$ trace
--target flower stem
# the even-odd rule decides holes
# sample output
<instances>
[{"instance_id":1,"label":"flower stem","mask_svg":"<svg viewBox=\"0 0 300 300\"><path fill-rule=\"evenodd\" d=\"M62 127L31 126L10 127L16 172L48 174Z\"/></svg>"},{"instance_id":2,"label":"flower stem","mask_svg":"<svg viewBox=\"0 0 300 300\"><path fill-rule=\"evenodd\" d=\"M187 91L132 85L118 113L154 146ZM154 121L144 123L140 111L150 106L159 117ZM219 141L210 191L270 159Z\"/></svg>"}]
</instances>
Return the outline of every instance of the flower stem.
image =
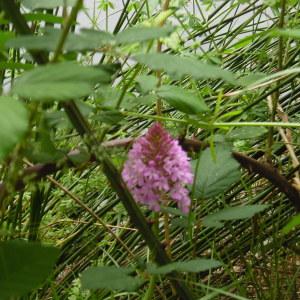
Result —
<instances>
[{"instance_id":1,"label":"flower stem","mask_svg":"<svg viewBox=\"0 0 300 300\"><path fill-rule=\"evenodd\" d=\"M156 110L158 116L162 115L162 102L160 98L158 98L156 102ZM169 6L170 0L165 0L165 1L162 6L162 12L163 12L169 9ZM157 71L157 75L158 81L157 86L158 88L161 84L161 78L162 76L161 71ZM159 54L162 50L162 43L159 39L157 45L157 51ZM161 27L164 25L165 21L166 20L162 20L159 25Z\"/></svg>"},{"instance_id":2,"label":"flower stem","mask_svg":"<svg viewBox=\"0 0 300 300\"><path fill-rule=\"evenodd\" d=\"M170 259L171 259L171 242L170 237L169 220L169 215L167 212L163 214L164 220L164 235L165 233L166 252Z\"/></svg>"}]
</instances>

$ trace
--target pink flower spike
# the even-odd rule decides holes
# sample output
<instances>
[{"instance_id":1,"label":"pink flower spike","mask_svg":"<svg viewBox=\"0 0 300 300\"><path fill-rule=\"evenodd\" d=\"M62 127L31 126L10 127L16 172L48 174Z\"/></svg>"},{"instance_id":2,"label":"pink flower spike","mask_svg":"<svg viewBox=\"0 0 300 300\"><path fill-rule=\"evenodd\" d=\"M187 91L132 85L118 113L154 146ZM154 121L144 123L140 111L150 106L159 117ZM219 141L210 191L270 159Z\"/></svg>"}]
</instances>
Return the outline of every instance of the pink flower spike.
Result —
<instances>
[{"instance_id":1,"label":"pink flower spike","mask_svg":"<svg viewBox=\"0 0 300 300\"><path fill-rule=\"evenodd\" d=\"M177 206L185 213L189 212L191 201L188 195L188 191L185 186L193 183L193 175L187 154L181 147L177 140L173 139L170 134L166 131L160 123L154 123L145 135L139 138L134 142L133 146L128 155L128 159L125 164L122 173L122 177L133 196L136 202L144 204L154 211L159 211L162 198L167 198L177 202Z\"/></svg>"}]
</instances>

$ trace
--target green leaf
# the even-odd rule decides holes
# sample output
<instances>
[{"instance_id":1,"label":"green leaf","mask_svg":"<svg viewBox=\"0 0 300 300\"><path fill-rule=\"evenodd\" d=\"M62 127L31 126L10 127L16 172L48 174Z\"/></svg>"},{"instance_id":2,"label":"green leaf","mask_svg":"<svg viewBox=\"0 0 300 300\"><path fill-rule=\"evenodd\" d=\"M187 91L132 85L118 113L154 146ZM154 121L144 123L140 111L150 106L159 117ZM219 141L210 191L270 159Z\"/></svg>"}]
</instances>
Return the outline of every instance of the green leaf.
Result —
<instances>
[{"instance_id":1,"label":"green leaf","mask_svg":"<svg viewBox=\"0 0 300 300\"><path fill-rule=\"evenodd\" d=\"M125 44L130 43L143 42L149 40L156 39L170 35L174 30L174 27L170 26L156 27L147 27L135 26L137 27L132 27L124 30L116 35L116 39L117 43Z\"/></svg>"},{"instance_id":2,"label":"green leaf","mask_svg":"<svg viewBox=\"0 0 300 300\"><path fill-rule=\"evenodd\" d=\"M161 206L160 209L160 211L171 215L177 216L181 216L186 218L186 214L181 211L180 209L167 206Z\"/></svg>"},{"instance_id":3,"label":"green leaf","mask_svg":"<svg viewBox=\"0 0 300 300\"><path fill-rule=\"evenodd\" d=\"M281 231L283 234L287 234L294 229L300 225L300 214L296 214L298 215L292 217L290 221L285 225Z\"/></svg>"},{"instance_id":4,"label":"green leaf","mask_svg":"<svg viewBox=\"0 0 300 300\"><path fill-rule=\"evenodd\" d=\"M113 109L115 108L118 101L118 100L122 94L122 91L114 87L108 86L101 86L101 88L97 92L96 102L103 108ZM127 109L131 109L136 106L140 104L140 103L134 95L130 93L126 93L124 96L121 107Z\"/></svg>"},{"instance_id":5,"label":"green leaf","mask_svg":"<svg viewBox=\"0 0 300 300\"><path fill-rule=\"evenodd\" d=\"M157 90L157 94L162 98L166 100L170 105L178 110L188 114L196 114L200 113L207 112L209 109L203 99L197 94L187 91L180 87L168 85L164 85Z\"/></svg>"},{"instance_id":6,"label":"green leaf","mask_svg":"<svg viewBox=\"0 0 300 300\"><path fill-rule=\"evenodd\" d=\"M171 227L170 227L173 231L173 228L179 227L180 228L188 229L190 225L190 223L188 219L187 218L183 218L177 217L178 218L173 218L171 222Z\"/></svg>"},{"instance_id":7,"label":"green leaf","mask_svg":"<svg viewBox=\"0 0 300 300\"><path fill-rule=\"evenodd\" d=\"M1 139L0 148L0 160L6 157L5 156L9 154L14 147L22 138L25 134L27 130L28 126L28 114L26 109L24 105L20 102L12 98L2 96L0 99L0 111L1 115L0 120L0 141Z\"/></svg>"},{"instance_id":8,"label":"green leaf","mask_svg":"<svg viewBox=\"0 0 300 300\"><path fill-rule=\"evenodd\" d=\"M256 213L262 212L264 210L269 206L267 205L245 205L247 206L242 206L232 207L226 208L216 213L212 214L209 215L203 218L203 222L204 226L211 227L221 228L224 224L222 222L224 221L237 220L249 218L253 217Z\"/></svg>"},{"instance_id":9,"label":"green leaf","mask_svg":"<svg viewBox=\"0 0 300 300\"><path fill-rule=\"evenodd\" d=\"M226 191L231 185L239 180L241 175L238 162L235 161L231 154L231 149L223 145L217 145L215 148L215 159L212 155L210 149L205 149L201 155L197 172L195 175L195 196L199 198L211 198L216 196ZM198 161L194 160L192 164L195 170Z\"/></svg>"},{"instance_id":10,"label":"green leaf","mask_svg":"<svg viewBox=\"0 0 300 300\"><path fill-rule=\"evenodd\" d=\"M63 24L64 22L64 18L50 14L44 13L35 12L33 13L23 14L24 18L25 16L26 21L44 21L48 23L56 24Z\"/></svg>"},{"instance_id":11,"label":"green leaf","mask_svg":"<svg viewBox=\"0 0 300 300\"><path fill-rule=\"evenodd\" d=\"M120 122L124 117L124 115L120 112L117 110L105 110L98 112L94 119L111 125L114 125Z\"/></svg>"},{"instance_id":12,"label":"green leaf","mask_svg":"<svg viewBox=\"0 0 300 300\"><path fill-rule=\"evenodd\" d=\"M222 79L232 84L237 84L234 77L232 73L219 67L215 65L207 64L203 63L198 60L194 58L181 57L169 54L163 53L152 53L148 54L140 54L135 56L134 59L140 63L147 65L150 68L154 70L161 70L166 72L170 75L176 78L181 78L185 76L190 76L196 79Z\"/></svg>"},{"instance_id":13,"label":"green leaf","mask_svg":"<svg viewBox=\"0 0 300 300\"><path fill-rule=\"evenodd\" d=\"M110 81L110 76L107 72L100 68L81 66L72 62L62 62L64 63L52 64L50 65L37 67L33 70L24 73L17 81L13 88L12 92L22 97L31 99L34 101L54 101L52 100L63 101L88 96L93 90L95 83L106 83Z\"/></svg>"},{"instance_id":14,"label":"green leaf","mask_svg":"<svg viewBox=\"0 0 300 300\"><path fill-rule=\"evenodd\" d=\"M134 277L129 275L132 271L132 269L120 268L113 266L103 266L101 267L91 267L84 271L81 278L82 286L85 289L95 290L104 288L109 290L128 291L134 291L139 288L139 287L144 281L138 277Z\"/></svg>"},{"instance_id":15,"label":"green leaf","mask_svg":"<svg viewBox=\"0 0 300 300\"><path fill-rule=\"evenodd\" d=\"M37 243L29 243L21 240L19 241L9 241L0 243L0 299L10 299L21 296L39 287L46 279L50 273L58 256L59 252L57 248L47 246L43 246Z\"/></svg>"},{"instance_id":16,"label":"green leaf","mask_svg":"<svg viewBox=\"0 0 300 300\"><path fill-rule=\"evenodd\" d=\"M30 70L34 68L34 65L27 63L9 62L0 62L0 70L4 70L8 69L12 70L21 69L26 70Z\"/></svg>"},{"instance_id":17,"label":"green leaf","mask_svg":"<svg viewBox=\"0 0 300 300\"><path fill-rule=\"evenodd\" d=\"M173 271L182 272L194 272L194 273L206 271L213 268L219 267L223 264L222 263L216 260L212 259L192 259L194 260L186 261L181 261L172 263L162 266L158 267L154 265L149 265L147 269L149 273L157 275L167 274L173 272Z\"/></svg>"},{"instance_id":18,"label":"green leaf","mask_svg":"<svg viewBox=\"0 0 300 300\"><path fill-rule=\"evenodd\" d=\"M10 31L5 31L7 32L0 32L0 50L4 50L5 48L5 46L6 42L14 37L14 33Z\"/></svg>"},{"instance_id":19,"label":"green leaf","mask_svg":"<svg viewBox=\"0 0 300 300\"><path fill-rule=\"evenodd\" d=\"M231 131L227 136L227 138L232 140L241 139L251 139L256 138L264 134L269 131L266 128L262 127L242 127L240 128L236 128Z\"/></svg>"},{"instance_id":20,"label":"green leaf","mask_svg":"<svg viewBox=\"0 0 300 300\"><path fill-rule=\"evenodd\" d=\"M141 105L152 106L156 103L157 98L158 97L152 94L150 94L143 96L139 96L138 99L138 101Z\"/></svg>"},{"instance_id":21,"label":"green leaf","mask_svg":"<svg viewBox=\"0 0 300 300\"><path fill-rule=\"evenodd\" d=\"M241 86L245 86L245 87L253 84L260 80L265 78L266 76L266 74L261 72L255 72L257 73L253 73L247 74L245 75L240 78L239 79L239 83Z\"/></svg>"},{"instance_id":22,"label":"green leaf","mask_svg":"<svg viewBox=\"0 0 300 300\"><path fill-rule=\"evenodd\" d=\"M139 75L141 76L137 76L136 81L138 84L138 89L141 93L146 94L152 91L156 88L158 81L157 77L152 75Z\"/></svg>"},{"instance_id":23,"label":"green leaf","mask_svg":"<svg viewBox=\"0 0 300 300\"><path fill-rule=\"evenodd\" d=\"M114 37L110 34L106 32L86 29L81 29L80 34L69 33L63 48L66 51L78 51L93 50L114 42ZM42 34L43 35L29 35L19 36L6 42L6 47L17 48L25 48L29 50L39 50L54 51L58 43L61 30L54 28L44 28Z\"/></svg>"},{"instance_id":24,"label":"green leaf","mask_svg":"<svg viewBox=\"0 0 300 300\"><path fill-rule=\"evenodd\" d=\"M76 0L22 0L21 3L27 8L31 10L39 9L41 8L46 9L50 9L55 8L59 6L74 6L76 2Z\"/></svg>"}]
</instances>

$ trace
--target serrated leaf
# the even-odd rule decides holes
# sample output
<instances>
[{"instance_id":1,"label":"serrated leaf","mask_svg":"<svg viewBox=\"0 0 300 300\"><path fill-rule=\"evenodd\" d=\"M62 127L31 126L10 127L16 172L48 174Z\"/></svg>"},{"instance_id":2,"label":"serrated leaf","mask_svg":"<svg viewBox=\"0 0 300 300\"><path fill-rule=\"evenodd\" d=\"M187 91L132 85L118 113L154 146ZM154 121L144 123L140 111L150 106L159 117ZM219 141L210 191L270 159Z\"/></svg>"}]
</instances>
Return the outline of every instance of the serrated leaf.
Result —
<instances>
[{"instance_id":1,"label":"serrated leaf","mask_svg":"<svg viewBox=\"0 0 300 300\"><path fill-rule=\"evenodd\" d=\"M83 272L81 279L82 285L83 288L93 290L100 289L105 288L103 289L122 291L135 291L144 281L138 277L134 277L129 275L132 271L132 269L120 268L113 266L105 266L101 267L92 267Z\"/></svg>"},{"instance_id":2,"label":"serrated leaf","mask_svg":"<svg viewBox=\"0 0 300 300\"><path fill-rule=\"evenodd\" d=\"M110 34L106 32L87 29L81 29L80 34L69 33L63 48L66 51L78 51L93 50L99 48L104 45L114 42L114 37ZM19 36L6 42L6 47L17 48L25 48L29 50L37 50L54 51L56 48L58 43L61 30L56 28L50 28L46 27L43 31L41 35L27 35Z\"/></svg>"},{"instance_id":3,"label":"serrated leaf","mask_svg":"<svg viewBox=\"0 0 300 300\"><path fill-rule=\"evenodd\" d=\"M76 4L76 0L22 0L21 3L27 8L31 10L39 9L41 8L46 9L50 9L55 8L59 6L73 6Z\"/></svg>"},{"instance_id":4,"label":"serrated leaf","mask_svg":"<svg viewBox=\"0 0 300 300\"><path fill-rule=\"evenodd\" d=\"M231 185L239 180L241 175L238 162L235 161L231 154L231 149L223 145L217 145L215 148L215 157L212 156L210 149L205 149L201 155L197 172L195 175L195 196L199 198L211 198L216 196L222 193L228 189ZM196 168L197 160L191 162L195 170Z\"/></svg>"},{"instance_id":5,"label":"serrated leaf","mask_svg":"<svg viewBox=\"0 0 300 300\"><path fill-rule=\"evenodd\" d=\"M265 128L261 127L241 127L243 128L238 128L234 129L228 134L227 138L234 140L235 139L251 139L256 138L264 134L269 131Z\"/></svg>"},{"instance_id":6,"label":"serrated leaf","mask_svg":"<svg viewBox=\"0 0 300 300\"><path fill-rule=\"evenodd\" d=\"M28 126L28 120L29 118L28 113L24 105L20 102L12 98L2 96L0 99L0 114L1 112L0 120L0 141L1 139L0 148L0 161L8 155L15 146L22 138L25 134L27 130Z\"/></svg>"},{"instance_id":7,"label":"serrated leaf","mask_svg":"<svg viewBox=\"0 0 300 300\"><path fill-rule=\"evenodd\" d=\"M200 113L207 112L209 109L203 99L198 95L194 93L187 91L180 87L168 85L165 85L160 87L157 91L158 95L165 100L173 107L178 110L188 114L196 114Z\"/></svg>"},{"instance_id":8,"label":"serrated leaf","mask_svg":"<svg viewBox=\"0 0 300 300\"><path fill-rule=\"evenodd\" d=\"M152 94L147 94L149 95L140 96L139 95L138 100L141 105L152 106L156 103L157 98L158 97Z\"/></svg>"},{"instance_id":9,"label":"serrated leaf","mask_svg":"<svg viewBox=\"0 0 300 300\"><path fill-rule=\"evenodd\" d=\"M34 12L34 13L23 14L23 15L27 22L28 21L44 21L48 23L57 24L63 24L65 18L54 15L45 13Z\"/></svg>"},{"instance_id":10,"label":"serrated leaf","mask_svg":"<svg viewBox=\"0 0 300 300\"><path fill-rule=\"evenodd\" d=\"M213 268L219 267L223 264L222 263L216 260L212 259L192 259L194 260L186 261L181 261L172 263L162 266L149 265L147 269L147 271L151 274L159 275L166 274L170 273L174 271L181 272L192 272L194 273L206 271Z\"/></svg>"},{"instance_id":11,"label":"serrated leaf","mask_svg":"<svg viewBox=\"0 0 300 300\"><path fill-rule=\"evenodd\" d=\"M16 297L19 297L39 287L44 282L51 271L58 256L59 252L57 248L46 246L36 243L29 243L21 240L19 241L0 242L0 299L12 299Z\"/></svg>"},{"instance_id":12,"label":"serrated leaf","mask_svg":"<svg viewBox=\"0 0 300 300\"><path fill-rule=\"evenodd\" d=\"M226 208L216 213L207 216L203 218L203 225L209 227L213 227L220 228L224 226L223 222L226 221L245 219L253 217L256 213L262 212L264 210L269 206L267 205L245 205L247 206L242 206L232 207Z\"/></svg>"},{"instance_id":13,"label":"serrated leaf","mask_svg":"<svg viewBox=\"0 0 300 300\"><path fill-rule=\"evenodd\" d=\"M110 81L110 76L107 72L100 68L86 67L70 62L64 62L60 63L37 67L33 70L26 72L17 80L15 85L12 90L13 93L25 98L29 98L34 101L64 101L78 98L89 95L93 90L95 83L106 83Z\"/></svg>"},{"instance_id":14,"label":"serrated leaf","mask_svg":"<svg viewBox=\"0 0 300 300\"><path fill-rule=\"evenodd\" d=\"M152 91L156 88L158 81L157 77L152 75L139 75L138 77L137 75L136 81L138 84L138 88L140 92L146 94Z\"/></svg>"},{"instance_id":15,"label":"serrated leaf","mask_svg":"<svg viewBox=\"0 0 300 300\"><path fill-rule=\"evenodd\" d=\"M97 113L94 118L95 120L106 123L111 125L115 125L121 121L124 117L124 115L120 112L117 110L104 110Z\"/></svg>"},{"instance_id":16,"label":"serrated leaf","mask_svg":"<svg viewBox=\"0 0 300 300\"><path fill-rule=\"evenodd\" d=\"M170 26L156 27L150 27L134 26L136 27L131 27L121 32L120 32L116 35L116 39L117 43L125 44L130 43L143 42L149 40L156 39L170 35L174 30L174 27Z\"/></svg>"},{"instance_id":17,"label":"serrated leaf","mask_svg":"<svg viewBox=\"0 0 300 300\"><path fill-rule=\"evenodd\" d=\"M108 86L102 86L97 92L96 102L103 108L114 109L122 93L122 91L114 87ZM134 95L130 93L126 93L124 96L121 106L123 108L127 109L131 109L136 106L140 104L140 103Z\"/></svg>"},{"instance_id":18,"label":"serrated leaf","mask_svg":"<svg viewBox=\"0 0 300 300\"><path fill-rule=\"evenodd\" d=\"M190 76L195 79L222 79L232 84L237 84L233 75L230 71L225 70L218 66L204 63L194 58L181 57L169 54L163 53L151 53L147 54L138 54L133 58L140 63L147 65L150 68L154 70L161 70L176 78L181 78L185 76Z\"/></svg>"}]
</instances>

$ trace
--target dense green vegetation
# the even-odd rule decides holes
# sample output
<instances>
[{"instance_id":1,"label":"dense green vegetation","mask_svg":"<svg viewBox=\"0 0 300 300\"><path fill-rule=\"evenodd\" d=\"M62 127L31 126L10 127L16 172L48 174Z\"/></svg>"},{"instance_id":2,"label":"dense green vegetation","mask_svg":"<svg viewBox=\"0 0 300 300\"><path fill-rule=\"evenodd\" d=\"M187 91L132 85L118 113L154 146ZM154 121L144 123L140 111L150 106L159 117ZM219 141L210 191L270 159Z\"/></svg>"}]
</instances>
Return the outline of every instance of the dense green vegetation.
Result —
<instances>
[{"instance_id":1,"label":"dense green vegetation","mask_svg":"<svg viewBox=\"0 0 300 300\"><path fill-rule=\"evenodd\" d=\"M300 260L299 227L300 222L299 127L299 108L300 2L293 0L244 1L240 0L162 0L120 1L98 0L0 0L0 77L1 81L0 120L0 299L241 299L299 299ZM140 180L143 175L135 164L145 161L146 169L157 163L147 177L154 176L155 169L163 168L166 161L147 161L131 150L155 123L165 140L154 136L154 152L161 151L169 158L171 140L177 140L190 159L181 175L181 162L164 175L168 185L155 189L145 181L136 188L144 189L158 194L159 209L154 211L136 201L137 194L122 171L130 153L135 156L129 160L128 169L134 166L133 180ZM183 194L188 189L189 209L180 205L183 196L170 189L179 184ZM185 154L172 144L179 158L186 160ZM186 178L190 165L193 176L192 185Z\"/></svg>"}]
</instances>

